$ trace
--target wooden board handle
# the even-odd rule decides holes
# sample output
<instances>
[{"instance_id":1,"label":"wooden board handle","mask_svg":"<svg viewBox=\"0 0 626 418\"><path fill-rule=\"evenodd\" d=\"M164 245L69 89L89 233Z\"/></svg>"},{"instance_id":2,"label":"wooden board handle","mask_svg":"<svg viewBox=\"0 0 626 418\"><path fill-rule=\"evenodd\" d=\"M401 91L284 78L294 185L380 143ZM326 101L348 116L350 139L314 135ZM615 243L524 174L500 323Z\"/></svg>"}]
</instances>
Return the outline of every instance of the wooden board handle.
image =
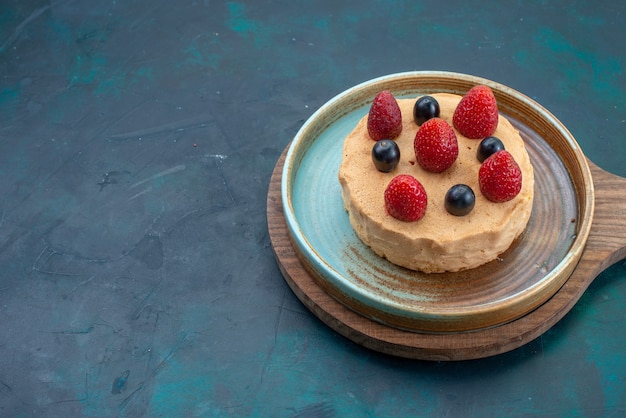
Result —
<instances>
[{"instance_id":1,"label":"wooden board handle","mask_svg":"<svg viewBox=\"0 0 626 418\"><path fill-rule=\"evenodd\" d=\"M596 266L595 276L618 261L626 257L626 199L622 195L626 193L626 179L607 172L588 160L595 188L595 211L591 230L584 256L591 264Z\"/></svg>"}]
</instances>

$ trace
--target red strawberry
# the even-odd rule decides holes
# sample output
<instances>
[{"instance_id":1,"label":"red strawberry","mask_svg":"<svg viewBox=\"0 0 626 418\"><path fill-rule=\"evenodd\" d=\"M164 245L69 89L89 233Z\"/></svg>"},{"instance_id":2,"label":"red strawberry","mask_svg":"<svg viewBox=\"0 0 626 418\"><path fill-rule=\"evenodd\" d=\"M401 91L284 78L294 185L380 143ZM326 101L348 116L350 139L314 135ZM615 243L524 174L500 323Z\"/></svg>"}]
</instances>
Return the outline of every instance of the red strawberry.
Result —
<instances>
[{"instance_id":1,"label":"red strawberry","mask_svg":"<svg viewBox=\"0 0 626 418\"><path fill-rule=\"evenodd\" d=\"M414 149L417 161L422 168L427 171L436 173L440 173L448 169L454 163L458 156L458 143L456 135L453 129L445 120L438 118L432 118L423 123L417 132L414 141Z\"/></svg>"},{"instance_id":2,"label":"red strawberry","mask_svg":"<svg viewBox=\"0 0 626 418\"><path fill-rule=\"evenodd\" d=\"M460 101L453 115L453 126L464 136L471 139L481 139L493 135L497 127L498 121L498 110L495 97L491 89L488 86L481 85L472 87Z\"/></svg>"},{"instance_id":3,"label":"red strawberry","mask_svg":"<svg viewBox=\"0 0 626 418\"><path fill-rule=\"evenodd\" d=\"M423 217L426 211L427 205L427 195L425 190L421 183L411 175L405 174L400 174L392 179L388 185L384 193L385 207L388 213L395 218L407 222L417 221Z\"/></svg>"},{"instance_id":4,"label":"red strawberry","mask_svg":"<svg viewBox=\"0 0 626 418\"><path fill-rule=\"evenodd\" d=\"M383 139L393 139L400 135L402 128L402 117L400 109L394 96L388 91L381 91L374 99L369 111L367 123L368 132L371 138L376 141Z\"/></svg>"},{"instance_id":5,"label":"red strawberry","mask_svg":"<svg viewBox=\"0 0 626 418\"><path fill-rule=\"evenodd\" d=\"M479 170L479 184L482 194L489 200L493 202L505 202L510 200L517 196L521 189L522 185L522 173L519 166L510 153L505 150L500 150L485 159Z\"/></svg>"}]
</instances>

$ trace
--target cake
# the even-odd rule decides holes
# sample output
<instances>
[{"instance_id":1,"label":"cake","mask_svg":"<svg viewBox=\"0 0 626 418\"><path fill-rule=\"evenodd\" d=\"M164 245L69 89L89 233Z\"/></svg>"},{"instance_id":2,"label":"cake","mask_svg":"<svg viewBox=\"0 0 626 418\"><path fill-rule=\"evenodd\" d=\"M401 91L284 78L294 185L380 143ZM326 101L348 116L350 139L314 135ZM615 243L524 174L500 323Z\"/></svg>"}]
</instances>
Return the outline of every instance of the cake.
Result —
<instances>
[{"instance_id":1,"label":"cake","mask_svg":"<svg viewBox=\"0 0 626 418\"><path fill-rule=\"evenodd\" d=\"M478 173L482 163L477 158L477 150L482 140L466 138L454 127L453 114L463 96L445 93L430 94L438 102L440 110L439 118L444 120L454 129L458 143L458 156L450 167L439 173L424 170L416 160L414 145L416 133L420 128L414 120L413 112L416 99L398 99L397 103L402 116L402 130L394 140L400 149L400 161L391 172L382 172L372 163L372 149L375 142L368 133L368 115L364 116L344 141L342 159L338 175L344 206L348 214L351 225L358 237L378 255L399 266L428 273L453 272L474 268L494 260L509 248L525 229L532 211L534 183L533 170L523 139L511 123L499 113L497 117L497 127L493 135L500 139L521 170L522 179L521 188L515 197L505 202L492 202L481 193ZM385 190L393 178L402 174L410 174L422 184L428 196L428 206L422 218L414 222L402 221L391 216L385 206ZM468 185L475 193L474 208L462 217L449 213L444 204L446 194L451 187L458 184Z\"/></svg>"}]
</instances>

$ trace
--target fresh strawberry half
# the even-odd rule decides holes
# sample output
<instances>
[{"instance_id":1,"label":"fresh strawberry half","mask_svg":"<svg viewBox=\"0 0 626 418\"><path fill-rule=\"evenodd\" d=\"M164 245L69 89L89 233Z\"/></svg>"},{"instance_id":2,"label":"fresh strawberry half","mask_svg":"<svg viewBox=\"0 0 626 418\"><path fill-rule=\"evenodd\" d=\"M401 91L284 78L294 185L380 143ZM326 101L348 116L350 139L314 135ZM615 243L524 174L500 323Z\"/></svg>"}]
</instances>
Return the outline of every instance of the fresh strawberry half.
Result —
<instances>
[{"instance_id":1,"label":"fresh strawberry half","mask_svg":"<svg viewBox=\"0 0 626 418\"><path fill-rule=\"evenodd\" d=\"M510 200L519 194L522 186L522 173L519 166L510 153L505 150L500 150L485 159L479 170L479 184L482 194L489 200L493 202L505 202Z\"/></svg>"},{"instance_id":2,"label":"fresh strawberry half","mask_svg":"<svg viewBox=\"0 0 626 418\"><path fill-rule=\"evenodd\" d=\"M369 135L372 139L376 141L384 139L393 139L400 135L402 128L402 115L398 104L394 96L388 91L381 91L375 97L368 114L367 127Z\"/></svg>"},{"instance_id":3,"label":"fresh strawberry half","mask_svg":"<svg viewBox=\"0 0 626 418\"><path fill-rule=\"evenodd\" d=\"M412 222L420 220L425 214L427 206L427 195L425 190L421 183L411 175L405 174L400 174L392 179L388 185L384 193L385 207L388 213L395 218L407 222Z\"/></svg>"},{"instance_id":4,"label":"fresh strawberry half","mask_svg":"<svg viewBox=\"0 0 626 418\"><path fill-rule=\"evenodd\" d=\"M456 135L453 129L445 120L438 118L432 118L423 123L417 132L414 141L414 149L417 161L422 168L427 171L436 173L440 173L451 167L458 157L458 143Z\"/></svg>"},{"instance_id":5,"label":"fresh strawberry half","mask_svg":"<svg viewBox=\"0 0 626 418\"><path fill-rule=\"evenodd\" d=\"M453 115L453 126L464 136L471 139L481 139L493 135L498 125L498 110L495 97L491 89L488 86L480 85L472 88L463 96L457 106Z\"/></svg>"}]
</instances>

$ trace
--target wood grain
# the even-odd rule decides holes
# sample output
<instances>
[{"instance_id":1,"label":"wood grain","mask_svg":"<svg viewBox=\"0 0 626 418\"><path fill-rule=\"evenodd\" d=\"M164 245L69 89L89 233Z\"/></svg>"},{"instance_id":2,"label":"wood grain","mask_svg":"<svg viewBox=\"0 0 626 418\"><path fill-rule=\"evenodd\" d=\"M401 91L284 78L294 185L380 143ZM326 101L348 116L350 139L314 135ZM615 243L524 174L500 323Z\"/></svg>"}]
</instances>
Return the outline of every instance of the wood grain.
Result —
<instances>
[{"instance_id":1,"label":"wood grain","mask_svg":"<svg viewBox=\"0 0 626 418\"><path fill-rule=\"evenodd\" d=\"M606 268L626 256L626 203L618 198L620 191L626 190L626 179L610 174L589 162L595 189L595 212L590 234L580 260L564 285L545 303L523 317L499 326L468 332L434 334L406 331L390 327L363 317L336 300L323 290L309 274L298 258L290 240L281 205L281 174L285 158L286 150L277 163L270 182L267 200L267 217L270 236L279 267L286 281L294 293L308 309L334 330L355 342L373 350L405 358L429 360L463 360L487 357L515 349L535 339L557 323L576 303L594 279Z\"/></svg>"}]
</instances>

